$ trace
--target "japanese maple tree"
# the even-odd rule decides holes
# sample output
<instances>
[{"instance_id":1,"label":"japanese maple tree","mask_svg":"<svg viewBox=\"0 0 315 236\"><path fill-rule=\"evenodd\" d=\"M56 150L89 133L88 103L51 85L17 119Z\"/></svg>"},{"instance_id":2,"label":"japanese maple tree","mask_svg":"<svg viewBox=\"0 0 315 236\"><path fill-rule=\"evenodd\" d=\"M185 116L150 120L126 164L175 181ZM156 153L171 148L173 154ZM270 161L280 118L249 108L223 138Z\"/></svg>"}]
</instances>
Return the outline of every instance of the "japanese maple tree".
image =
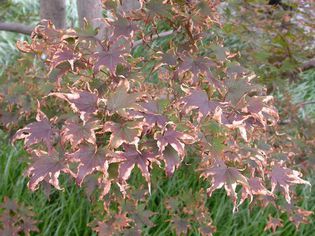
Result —
<instances>
[{"instance_id":1,"label":"japanese maple tree","mask_svg":"<svg viewBox=\"0 0 315 236\"><path fill-rule=\"evenodd\" d=\"M246 199L251 204L271 204L281 198L277 193L282 191L288 204L294 204L293 186L297 184L309 184L298 170L290 170L293 154L274 146L271 137L278 120L278 114L273 104L273 98L267 95L265 88L255 83L255 74L239 65L233 55L226 50L219 58L213 49L205 46L205 41L212 33L212 29L222 27L216 8L220 1L171 1L153 0L145 1L130 0L126 1L105 1L106 16L103 20L107 31L105 38L99 39L95 30L87 23L85 28L80 30L69 29L65 30L57 29L48 21L43 21L33 30L31 43L19 42L18 47L22 52L44 59L46 74L44 79L50 89L41 90L30 106L37 109L36 119L17 131L12 140L24 139L25 148L32 156L27 172L30 179L28 186L34 192L43 182L61 190L58 177L62 174L74 178L79 186L88 185L91 176L98 183L94 185L100 201L104 201L104 220L97 222L94 228L101 236L121 232L138 236L144 226L151 227L149 218L155 213L146 210L139 199L134 198L134 189L128 182L135 168L139 169L147 184L148 192L152 191L151 174L152 168L162 168L170 179L188 154L197 159L200 168L190 169L199 173L201 178L209 180L210 186L206 191L209 198L216 189L224 188L234 204L234 212ZM200 221L199 230L202 235L211 235L215 230L208 211L200 198L192 203L203 214L183 212L190 217L181 217L173 206L168 206L174 214L171 221L177 234L188 233L192 221ZM308 212L298 209L287 213L298 212L301 216L292 213L292 220L299 224L307 221ZM22 116L32 116L22 103L12 107L8 102L8 108ZM281 221L271 217L266 228L274 230L282 225ZM210 43L222 47L222 40L218 36ZM120 202L121 196L129 202L126 206ZM114 211L111 205L112 201L118 205ZM278 158L277 153L287 158Z\"/></svg>"}]
</instances>

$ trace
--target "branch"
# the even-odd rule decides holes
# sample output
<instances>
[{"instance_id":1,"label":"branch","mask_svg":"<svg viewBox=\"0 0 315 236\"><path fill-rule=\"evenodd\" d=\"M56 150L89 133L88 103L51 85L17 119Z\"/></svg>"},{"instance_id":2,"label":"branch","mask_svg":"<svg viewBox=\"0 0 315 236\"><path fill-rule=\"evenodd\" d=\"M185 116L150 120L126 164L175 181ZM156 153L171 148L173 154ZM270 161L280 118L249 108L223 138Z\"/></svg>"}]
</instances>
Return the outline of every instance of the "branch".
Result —
<instances>
[{"instance_id":1,"label":"branch","mask_svg":"<svg viewBox=\"0 0 315 236\"><path fill-rule=\"evenodd\" d=\"M315 100L313 101L306 101L295 104L297 106L305 107L303 106L308 105L315 104Z\"/></svg>"},{"instance_id":2,"label":"branch","mask_svg":"<svg viewBox=\"0 0 315 236\"><path fill-rule=\"evenodd\" d=\"M174 31L173 30L169 30L169 31L162 32L158 34L153 35L151 38L152 41L158 38L160 38L168 36L174 33ZM138 46L144 43L144 42L141 38L140 40L134 41L133 44L132 48L136 48Z\"/></svg>"},{"instance_id":3,"label":"branch","mask_svg":"<svg viewBox=\"0 0 315 236\"><path fill-rule=\"evenodd\" d=\"M31 33L34 28L33 26L26 25L19 23L10 23L0 22L0 31L8 31L13 32L20 33L28 35L31 35Z\"/></svg>"},{"instance_id":4,"label":"branch","mask_svg":"<svg viewBox=\"0 0 315 236\"><path fill-rule=\"evenodd\" d=\"M303 64L301 69L303 70L301 71L305 71L310 69L315 68L315 59L313 59Z\"/></svg>"}]
</instances>

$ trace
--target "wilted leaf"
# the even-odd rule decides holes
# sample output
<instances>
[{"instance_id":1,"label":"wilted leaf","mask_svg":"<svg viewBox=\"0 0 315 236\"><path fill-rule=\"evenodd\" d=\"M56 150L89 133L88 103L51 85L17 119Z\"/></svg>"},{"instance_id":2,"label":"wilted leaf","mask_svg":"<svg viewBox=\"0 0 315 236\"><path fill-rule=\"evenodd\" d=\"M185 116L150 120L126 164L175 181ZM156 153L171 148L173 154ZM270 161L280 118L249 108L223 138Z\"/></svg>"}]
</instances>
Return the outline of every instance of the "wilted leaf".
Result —
<instances>
[{"instance_id":1,"label":"wilted leaf","mask_svg":"<svg viewBox=\"0 0 315 236\"><path fill-rule=\"evenodd\" d=\"M70 65L72 70L74 70L74 62L80 59L80 54L76 53L73 49L71 49L63 44L61 47L57 49L51 60L51 65L50 63L51 70L59 65L64 62L68 62Z\"/></svg>"},{"instance_id":2,"label":"wilted leaf","mask_svg":"<svg viewBox=\"0 0 315 236\"><path fill-rule=\"evenodd\" d=\"M236 106L243 96L248 93L258 88L255 86L251 84L244 80L240 79L236 80L234 79L230 79L225 81L225 84L227 88L227 93L224 101L231 102L232 105Z\"/></svg>"},{"instance_id":3,"label":"wilted leaf","mask_svg":"<svg viewBox=\"0 0 315 236\"><path fill-rule=\"evenodd\" d=\"M210 71L210 67L215 67L216 65L214 62L209 59L205 57L194 57L190 55L184 55L186 56L182 56L182 58L183 62L179 64L177 71L181 74L182 73L188 72L188 71L192 73L193 77L192 78L193 83L196 83L199 79L198 77L201 73L205 75L207 80L213 82L214 82L215 87L218 87L218 82L214 80L214 79Z\"/></svg>"},{"instance_id":4,"label":"wilted leaf","mask_svg":"<svg viewBox=\"0 0 315 236\"><path fill-rule=\"evenodd\" d=\"M295 210L289 218L290 221L294 224L297 229L299 228L300 224L308 224L311 222L308 219L308 217L315 213L312 211L308 211L301 208L297 208L297 210Z\"/></svg>"},{"instance_id":5,"label":"wilted leaf","mask_svg":"<svg viewBox=\"0 0 315 236\"><path fill-rule=\"evenodd\" d=\"M187 235L188 231L190 227L190 223L187 220L183 218L175 217L176 218L172 219L172 225L174 228L177 235L183 235L181 234Z\"/></svg>"},{"instance_id":6,"label":"wilted leaf","mask_svg":"<svg viewBox=\"0 0 315 236\"><path fill-rule=\"evenodd\" d=\"M5 196L3 202L0 206L0 236L14 236L23 235L30 236L30 232L40 232L36 225L37 221L34 220L34 213L22 205L18 204L14 201L6 197Z\"/></svg>"},{"instance_id":7,"label":"wilted leaf","mask_svg":"<svg viewBox=\"0 0 315 236\"><path fill-rule=\"evenodd\" d=\"M148 12L147 13L147 17L149 18L153 18L157 16L167 17L168 18L172 18L171 6L167 3L163 3L163 0L150 0L145 6Z\"/></svg>"},{"instance_id":8,"label":"wilted leaf","mask_svg":"<svg viewBox=\"0 0 315 236\"><path fill-rule=\"evenodd\" d=\"M166 146L162 154L162 157L165 163L165 169L167 176L172 176L176 168L178 168L178 167L182 160L182 158L176 150L169 145L167 146Z\"/></svg>"},{"instance_id":9,"label":"wilted leaf","mask_svg":"<svg viewBox=\"0 0 315 236\"><path fill-rule=\"evenodd\" d=\"M166 125L167 121L167 118L163 115L161 113L158 101L153 100L146 103L140 103L141 107L145 108L144 109L144 111L139 112L140 116L143 116L144 120L144 122L149 128L153 128L156 125L162 128Z\"/></svg>"}]
</instances>

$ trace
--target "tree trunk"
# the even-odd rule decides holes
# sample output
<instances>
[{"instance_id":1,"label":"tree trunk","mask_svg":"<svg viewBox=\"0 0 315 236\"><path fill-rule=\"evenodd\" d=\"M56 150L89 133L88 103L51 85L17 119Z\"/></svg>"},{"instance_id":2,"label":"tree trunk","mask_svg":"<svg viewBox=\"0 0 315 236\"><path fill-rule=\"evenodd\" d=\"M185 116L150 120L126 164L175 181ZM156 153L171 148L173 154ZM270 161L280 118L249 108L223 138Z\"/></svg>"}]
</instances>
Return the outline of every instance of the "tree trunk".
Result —
<instances>
[{"instance_id":1,"label":"tree trunk","mask_svg":"<svg viewBox=\"0 0 315 236\"><path fill-rule=\"evenodd\" d=\"M40 18L43 19L51 20L52 21L56 28L66 28L66 5L65 0L40 0Z\"/></svg>"},{"instance_id":2,"label":"tree trunk","mask_svg":"<svg viewBox=\"0 0 315 236\"><path fill-rule=\"evenodd\" d=\"M103 18L102 13L102 1L100 0L77 0L77 3L78 15L80 27L84 27L84 18L86 19L88 23L92 24L94 28L100 27L99 28L99 32L97 36L99 39L103 39L106 33L106 29L104 21L100 20Z\"/></svg>"}]
</instances>

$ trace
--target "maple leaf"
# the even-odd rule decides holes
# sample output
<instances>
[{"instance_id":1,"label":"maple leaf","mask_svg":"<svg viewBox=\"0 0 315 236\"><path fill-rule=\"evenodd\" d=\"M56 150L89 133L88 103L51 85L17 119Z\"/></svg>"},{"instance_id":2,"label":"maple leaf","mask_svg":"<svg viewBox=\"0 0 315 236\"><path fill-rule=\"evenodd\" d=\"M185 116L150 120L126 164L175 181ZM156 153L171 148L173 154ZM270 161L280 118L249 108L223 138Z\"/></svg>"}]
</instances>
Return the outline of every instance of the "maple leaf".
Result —
<instances>
[{"instance_id":1,"label":"maple leaf","mask_svg":"<svg viewBox=\"0 0 315 236\"><path fill-rule=\"evenodd\" d=\"M184 143L190 144L194 142L195 141L193 137L189 135L175 130L175 125L170 123L169 124L163 131L164 132L156 132L154 135L154 139L157 140L157 144L161 153L165 150L166 146L169 145L173 147L179 154L181 156L185 155L184 154L184 149L185 145Z\"/></svg>"},{"instance_id":2,"label":"maple leaf","mask_svg":"<svg viewBox=\"0 0 315 236\"><path fill-rule=\"evenodd\" d=\"M49 149L52 147L54 134L55 134L55 130L52 127L46 115L38 108L37 110L37 114L36 119L38 121L29 124L23 128L18 130L14 136L12 140L14 142L19 139L24 139L24 143L25 147L29 147L34 144L39 144L37 143L43 142Z\"/></svg>"},{"instance_id":3,"label":"maple leaf","mask_svg":"<svg viewBox=\"0 0 315 236\"><path fill-rule=\"evenodd\" d=\"M206 80L214 84L216 88L220 88L219 82L215 80L209 70L211 67L215 67L216 65L214 62L209 59L205 57L194 57L190 55L185 55L181 57L182 61L179 65L177 69L178 73L180 74L184 73L188 71L192 73L193 77L192 78L192 82L195 83L198 81L198 77L200 73L202 73L206 75Z\"/></svg>"},{"instance_id":4,"label":"maple leaf","mask_svg":"<svg viewBox=\"0 0 315 236\"><path fill-rule=\"evenodd\" d=\"M114 153L109 151L102 148L97 148L91 145L81 145L78 150L72 153L67 153L67 157L70 162L74 162L79 163L77 167L77 172L74 176L78 185L81 186L85 178L89 175L96 171L100 171L106 176L108 175L107 170L109 164L118 162L122 161L120 157Z\"/></svg>"},{"instance_id":5,"label":"maple leaf","mask_svg":"<svg viewBox=\"0 0 315 236\"><path fill-rule=\"evenodd\" d=\"M144 123L150 127L148 128L152 128L156 125L162 128L166 125L167 121L167 118L163 115L160 114L161 112L158 101L153 100L145 103L140 103L141 107L142 107L146 110L139 113L143 116L144 120Z\"/></svg>"},{"instance_id":6,"label":"maple leaf","mask_svg":"<svg viewBox=\"0 0 315 236\"><path fill-rule=\"evenodd\" d=\"M310 223L308 219L307 218L311 215L315 213L312 211L308 211L301 208L297 208L289 218L290 221L294 224L297 229L299 228L300 224L308 224Z\"/></svg>"},{"instance_id":7,"label":"maple leaf","mask_svg":"<svg viewBox=\"0 0 315 236\"><path fill-rule=\"evenodd\" d=\"M91 115L96 113L98 110L97 103L98 105L98 95L96 91L92 92L84 90L72 89L71 88L71 93L61 93L57 92L53 93L50 93L49 96L55 96L67 101L70 105L73 110L74 111L80 113L80 116L83 121L87 121L87 120Z\"/></svg>"},{"instance_id":8,"label":"maple leaf","mask_svg":"<svg viewBox=\"0 0 315 236\"><path fill-rule=\"evenodd\" d=\"M262 99L257 97L250 97L246 100L248 100L247 108L246 106L248 112L253 113L257 113L257 114L263 110L264 104Z\"/></svg>"},{"instance_id":9,"label":"maple leaf","mask_svg":"<svg viewBox=\"0 0 315 236\"><path fill-rule=\"evenodd\" d=\"M120 47L112 46L111 48L106 51L104 50L95 53L92 57L93 62L94 66L93 67L94 73L98 73L102 68L102 67L106 67L109 71L111 74L116 75L116 68L118 64L125 64L126 62L123 56L126 52L125 50Z\"/></svg>"},{"instance_id":10,"label":"maple leaf","mask_svg":"<svg viewBox=\"0 0 315 236\"><path fill-rule=\"evenodd\" d=\"M150 190L151 182L150 178L150 174L151 164L154 162L159 163L157 159L157 155L152 152L143 150L141 152L136 149L136 146L132 145L125 145L123 146L125 151L118 155L122 158L122 162L120 163L118 172L119 174L119 178L125 181L129 179L131 172L134 168L136 165L140 170L142 175L145 179L148 184L149 188L149 192Z\"/></svg>"},{"instance_id":11,"label":"maple leaf","mask_svg":"<svg viewBox=\"0 0 315 236\"><path fill-rule=\"evenodd\" d=\"M170 51L166 53L162 53L160 63L161 65L174 66L177 64L177 58L173 50L170 50Z\"/></svg>"},{"instance_id":12,"label":"maple leaf","mask_svg":"<svg viewBox=\"0 0 315 236\"><path fill-rule=\"evenodd\" d=\"M266 188L263 184L263 182L261 178L256 177L252 177L248 179L249 189L251 191L242 190L242 200L241 200L239 205L243 203L243 201L249 197L250 197L248 194L250 191L252 195L262 195L266 197L275 197L275 195Z\"/></svg>"},{"instance_id":13,"label":"maple leaf","mask_svg":"<svg viewBox=\"0 0 315 236\"><path fill-rule=\"evenodd\" d=\"M51 60L50 68L50 72L53 68L55 68L62 63L67 62L70 64L72 70L74 70L74 65L75 61L79 60L81 55L79 53L75 53L75 51L64 45L61 46L61 47L57 49L53 56Z\"/></svg>"},{"instance_id":14,"label":"maple leaf","mask_svg":"<svg viewBox=\"0 0 315 236\"><path fill-rule=\"evenodd\" d=\"M150 0L145 6L145 7L147 10L148 11L146 16L151 19L157 16L160 16L168 18L172 18L172 14L171 7L169 4L165 3L163 3L163 0Z\"/></svg>"},{"instance_id":15,"label":"maple leaf","mask_svg":"<svg viewBox=\"0 0 315 236\"><path fill-rule=\"evenodd\" d=\"M103 128L103 132L111 132L110 142L109 142L111 147L116 148L120 146L124 143L137 145L139 141L139 137L141 134L142 130L141 123L133 121L129 122L128 121L123 123L117 123L110 121L109 121L104 124Z\"/></svg>"},{"instance_id":16,"label":"maple leaf","mask_svg":"<svg viewBox=\"0 0 315 236\"><path fill-rule=\"evenodd\" d=\"M165 165L165 171L167 176L172 176L175 170L180 164L182 160L182 158L176 150L169 145L168 146L167 145L162 153L162 158L164 159Z\"/></svg>"},{"instance_id":17,"label":"maple leaf","mask_svg":"<svg viewBox=\"0 0 315 236\"><path fill-rule=\"evenodd\" d=\"M225 105L224 103L220 103L215 101L209 101L208 96L206 92L200 89L193 89L195 90L190 90L189 94L180 100L180 103L184 103L184 104L183 108L186 114L190 112L190 111L194 109L198 109L199 110L199 114L198 119L199 120L203 117L205 117L216 112L217 107L221 105Z\"/></svg>"},{"instance_id":18,"label":"maple leaf","mask_svg":"<svg viewBox=\"0 0 315 236\"><path fill-rule=\"evenodd\" d=\"M290 192L290 185L297 184L305 184L310 186L310 183L300 178L302 175L301 173L295 170L292 170L285 167L279 165L275 165L272 169L271 173L270 173L272 189L271 192L274 193L277 186L279 186L284 192L285 198L288 203L292 202L291 201Z\"/></svg>"},{"instance_id":19,"label":"maple leaf","mask_svg":"<svg viewBox=\"0 0 315 236\"><path fill-rule=\"evenodd\" d=\"M216 227L212 225L211 221L210 223L206 224L201 224L203 225L199 226L199 231L202 236L212 236L215 231L216 233Z\"/></svg>"},{"instance_id":20,"label":"maple leaf","mask_svg":"<svg viewBox=\"0 0 315 236\"><path fill-rule=\"evenodd\" d=\"M58 178L61 172L67 173L71 173L68 167L63 158L63 152L58 152L54 149L47 152L40 150L35 150L32 152L33 162L29 167L27 171L27 175L31 178L28 183L28 187L33 191L37 189L40 182L44 180L54 186L56 189L61 190Z\"/></svg>"},{"instance_id":21,"label":"maple leaf","mask_svg":"<svg viewBox=\"0 0 315 236\"><path fill-rule=\"evenodd\" d=\"M80 144L85 141L89 143L94 144L96 143L96 138L95 133L94 131L100 128L99 121L91 121L84 124L80 124L78 121L74 120L67 120L65 123L61 132L62 140L63 143L69 141L71 145L75 148Z\"/></svg>"},{"instance_id":22,"label":"maple leaf","mask_svg":"<svg viewBox=\"0 0 315 236\"><path fill-rule=\"evenodd\" d=\"M1 213L0 214L0 235L5 236L15 236L22 235L30 236L30 232L40 232L36 225L37 221L33 220L34 213L22 205L18 204L14 201L6 197L5 196L3 202L0 206Z\"/></svg>"},{"instance_id":23,"label":"maple leaf","mask_svg":"<svg viewBox=\"0 0 315 236\"><path fill-rule=\"evenodd\" d=\"M149 210L145 209L146 206L143 204L139 204L133 209L127 212L129 212L131 217L135 223L136 227L139 227L140 229L143 227L149 227L149 228L154 226L154 224L150 219L155 213Z\"/></svg>"},{"instance_id":24,"label":"maple leaf","mask_svg":"<svg viewBox=\"0 0 315 236\"><path fill-rule=\"evenodd\" d=\"M283 227L282 220L280 219L271 217L271 215L269 215L269 219L264 229L264 231L266 231L270 229L272 229L273 233L274 232L276 231L278 227Z\"/></svg>"},{"instance_id":25,"label":"maple leaf","mask_svg":"<svg viewBox=\"0 0 315 236\"><path fill-rule=\"evenodd\" d=\"M122 231L124 228L128 227L131 221L132 220L127 217L126 213L120 213L118 214L117 214L109 220L108 221L98 222L98 226L93 229L94 230L99 233L97 234L100 236L106 236L113 235L118 232Z\"/></svg>"},{"instance_id":26,"label":"maple leaf","mask_svg":"<svg viewBox=\"0 0 315 236\"><path fill-rule=\"evenodd\" d=\"M173 226L177 235L183 235L181 234L187 235L188 231L190 227L190 223L186 219L178 217L179 216L177 216L173 218L171 222L172 222L172 226Z\"/></svg>"},{"instance_id":27,"label":"maple leaf","mask_svg":"<svg viewBox=\"0 0 315 236\"><path fill-rule=\"evenodd\" d=\"M122 80L118 85L113 93L111 93L106 101L107 110L110 116L114 113L117 113L123 116L129 116L125 114L127 109L136 108L140 105L136 104L136 100L140 97L140 94L135 92L133 93L128 93L130 86L129 82L126 80Z\"/></svg>"},{"instance_id":28,"label":"maple leaf","mask_svg":"<svg viewBox=\"0 0 315 236\"><path fill-rule=\"evenodd\" d=\"M248 194L242 196L242 197L246 196L250 196L250 197L252 201L252 194L250 191L250 186L246 177L241 174L236 168L232 167L228 167L224 164L219 164L221 165L214 166L210 168L203 170L202 175L203 176L208 178L210 177L212 181L210 188L206 189L210 197L214 191L223 187L224 186L228 196L231 197L234 205L234 207L233 211L237 210L237 198L236 187L238 184L242 186L244 191ZM241 198L241 202L245 201Z\"/></svg>"},{"instance_id":29,"label":"maple leaf","mask_svg":"<svg viewBox=\"0 0 315 236\"><path fill-rule=\"evenodd\" d=\"M267 195L274 196L271 192L264 187L263 183L261 178L256 177L252 177L248 179L248 182L250 186L250 191L251 189L252 194L257 195Z\"/></svg>"},{"instance_id":30,"label":"maple leaf","mask_svg":"<svg viewBox=\"0 0 315 236\"><path fill-rule=\"evenodd\" d=\"M113 35L111 36L113 40L116 40L120 38L121 36L127 38L132 37L134 33L137 29L137 26L130 21L126 18L125 18L120 15L118 15L116 20L115 21L110 23L110 24L114 29Z\"/></svg>"},{"instance_id":31,"label":"maple leaf","mask_svg":"<svg viewBox=\"0 0 315 236\"><path fill-rule=\"evenodd\" d=\"M227 88L227 92L225 97L225 101L231 102L232 105L236 106L243 97L248 93L258 89L258 86L250 84L250 83L241 79L235 80L237 79L228 79L224 81Z\"/></svg>"},{"instance_id":32,"label":"maple leaf","mask_svg":"<svg viewBox=\"0 0 315 236\"><path fill-rule=\"evenodd\" d=\"M128 13L136 11L141 9L142 7L142 1L136 0L122 0L121 2L121 6L120 8L125 14Z\"/></svg>"}]
</instances>

